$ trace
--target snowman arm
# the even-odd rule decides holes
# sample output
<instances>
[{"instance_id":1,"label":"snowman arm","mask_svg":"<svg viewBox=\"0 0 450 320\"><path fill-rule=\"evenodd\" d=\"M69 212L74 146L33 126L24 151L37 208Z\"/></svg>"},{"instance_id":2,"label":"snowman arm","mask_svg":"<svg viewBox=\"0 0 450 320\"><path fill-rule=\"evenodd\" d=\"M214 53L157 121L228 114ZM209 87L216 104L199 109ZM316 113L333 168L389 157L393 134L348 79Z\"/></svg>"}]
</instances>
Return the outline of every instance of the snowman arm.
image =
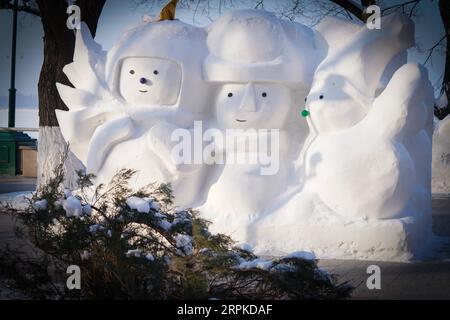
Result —
<instances>
[{"instance_id":1,"label":"snowman arm","mask_svg":"<svg viewBox=\"0 0 450 320\"><path fill-rule=\"evenodd\" d=\"M89 144L87 155L86 168L87 166L87 172L96 174L102 166L106 156L113 146L131 137L133 133L133 124L131 119L127 116L122 116L122 117L109 121L106 123L99 126L95 131Z\"/></svg>"},{"instance_id":2,"label":"snowman arm","mask_svg":"<svg viewBox=\"0 0 450 320\"><path fill-rule=\"evenodd\" d=\"M67 111L59 110L55 110L56 115L60 128L62 134L65 140L70 144L70 148L75 155L86 165L86 159L89 142L96 129L101 125L107 121L121 116L121 112L112 106L103 106L99 105L94 107Z\"/></svg>"},{"instance_id":3,"label":"snowman arm","mask_svg":"<svg viewBox=\"0 0 450 320\"><path fill-rule=\"evenodd\" d=\"M171 134L175 128L174 126L164 121L162 121L151 128L148 133L147 139L148 143L148 147L150 148L151 152L155 154L161 161L167 169L167 170L173 174L176 172L176 166L171 158L171 147L173 143L170 138L171 138Z\"/></svg>"},{"instance_id":4,"label":"snowman arm","mask_svg":"<svg viewBox=\"0 0 450 320\"><path fill-rule=\"evenodd\" d=\"M180 128L172 124L165 122L161 122L151 128L148 135L148 144L151 151L157 155L171 173L175 175L182 173L191 173L200 169L202 165L192 163L193 155L193 145L194 141L191 139L194 135L193 129ZM189 151L185 150L190 148L190 156L189 162L185 163L182 158L179 158L179 149L181 145L184 153Z\"/></svg>"},{"instance_id":5,"label":"snowman arm","mask_svg":"<svg viewBox=\"0 0 450 320\"><path fill-rule=\"evenodd\" d=\"M369 123L369 128L372 128L379 134L390 140L402 140L405 135L416 133L422 129L426 121L427 112L424 106L424 94L427 87L428 77L426 69L420 65L414 64L406 64L396 71L385 90L375 99L372 109L366 119Z\"/></svg>"}]
</instances>

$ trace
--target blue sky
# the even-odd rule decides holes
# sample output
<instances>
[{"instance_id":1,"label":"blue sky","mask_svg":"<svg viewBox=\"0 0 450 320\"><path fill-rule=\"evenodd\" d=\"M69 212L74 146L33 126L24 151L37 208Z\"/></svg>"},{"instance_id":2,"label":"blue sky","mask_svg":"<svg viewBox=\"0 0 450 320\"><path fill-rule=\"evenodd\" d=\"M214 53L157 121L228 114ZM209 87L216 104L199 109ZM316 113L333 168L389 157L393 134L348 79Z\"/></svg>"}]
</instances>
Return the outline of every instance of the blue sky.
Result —
<instances>
[{"instance_id":1,"label":"blue sky","mask_svg":"<svg viewBox=\"0 0 450 320\"><path fill-rule=\"evenodd\" d=\"M16 88L18 89L18 94L36 96L39 73L43 58L42 38L43 34L40 18L24 13L20 13L19 17ZM162 7L160 3L136 7L132 0L108 0L100 18L96 39L105 49L109 49L125 29L131 25L139 23L144 14L156 15ZM437 0L427 0L421 4L420 9L421 15L416 18L416 39L420 49L410 50L410 60L414 62L423 63L427 55L426 50L439 40L444 33L437 5ZM12 11L0 10L0 106L4 108L9 86L11 29ZM186 22L203 26L209 23L210 19L215 19L219 14L218 1L210 0L209 16L205 13L208 7L200 7L194 17L194 6L178 9L177 14L178 18ZM432 61L426 65L430 72L430 77L433 83L439 85L444 67L444 56L442 52L434 55ZM227 1L221 9L222 12L232 9L241 8L248 8L254 6L254 0L234 0L232 8ZM275 11L287 1L265 0L265 8L270 11ZM301 18L297 20L306 24L311 22L305 18ZM396 1L384 1L387 3Z\"/></svg>"}]
</instances>

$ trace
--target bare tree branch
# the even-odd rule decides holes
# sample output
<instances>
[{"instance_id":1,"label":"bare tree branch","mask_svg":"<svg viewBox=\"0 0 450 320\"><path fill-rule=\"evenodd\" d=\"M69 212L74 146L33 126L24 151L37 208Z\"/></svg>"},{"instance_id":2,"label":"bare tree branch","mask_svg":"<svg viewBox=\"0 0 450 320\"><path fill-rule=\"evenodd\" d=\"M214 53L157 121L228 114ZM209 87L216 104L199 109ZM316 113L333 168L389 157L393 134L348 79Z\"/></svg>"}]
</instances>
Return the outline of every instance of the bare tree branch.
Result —
<instances>
[{"instance_id":1,"label":"bare tree branch","mask_svg":"<svg viewBox=\"0 0 450 320\"><path fill-rule=\"evenodd\" d=\"M355 3L349 0L329 0L352 14L360 20L365 22L364 12L363 7L355 4Z\"/></svg>"},{"instance_id":2,"label":"bare tree branch","mask_svg":"<svg viewBox=\"0 0 450 320\"><path fill-rule=\"evenodd\" d=\"M17 10L23 12L24 12L35 15L36 16L40 16L40 12L36 5L34 1L26 0L24 0L18 3ZM13 10L14 8L14 3L9 0L1 0L0 3L0 9Z\"/></svg>"},{"instance_id":3,"label":"bare tree branch","mask_svg":"<svg viewBox=\"0 0 450 320\"><path fill-rule=\"evenodd\" d=\"M424 62L423 64L425 65L431 58L433 54L435 49L439 47L444 41L446 39L446 35L443 35L438 42L428 49L428 53L427 57Z\"/></svg>"}]
</instances>

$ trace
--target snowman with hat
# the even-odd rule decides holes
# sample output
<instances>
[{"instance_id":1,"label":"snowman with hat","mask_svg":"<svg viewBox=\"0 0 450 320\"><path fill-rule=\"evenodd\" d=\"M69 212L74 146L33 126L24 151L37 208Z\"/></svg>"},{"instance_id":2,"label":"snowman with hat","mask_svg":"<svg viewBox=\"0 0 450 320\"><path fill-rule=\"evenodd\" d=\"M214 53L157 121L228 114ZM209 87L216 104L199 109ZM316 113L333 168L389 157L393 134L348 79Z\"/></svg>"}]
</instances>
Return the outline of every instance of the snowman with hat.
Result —
<instances>
[{"instance_id":1,"label":"snowman with hat","mask_svg":"<svg viewBox=\"0 0 450 320\"><path fill-rule=\"evenodd\" d=\"M217 88L213 110L215 117L209 126L222 129L226 142L222 145L216 144L215 155L221 154L225 160L223 164L215 164L210 175L209 190L205 202L199 209L203 217L212 222L211 231L229 234L238 241L247 242L247 230L269 203L285 192L291 183L290 178L294 160L308 134L307 124L301 122L296 110L299 103L306 95L311 84L314 71L324 54L320 37L312 30L300 24L276 18L273 14L262 10L236 10L225 14L207 28L207 42L209 54L204 64L204 73L207 80ZM262 154L270 156L274 170L264 172L265 164L257 160L253 162L249 159L262 159ZM237 148L236 144L228 143L232 138L245 144L245 148ZM234 161L229 159L243 159L243 162Z\"/></svg>"}]
</instances>

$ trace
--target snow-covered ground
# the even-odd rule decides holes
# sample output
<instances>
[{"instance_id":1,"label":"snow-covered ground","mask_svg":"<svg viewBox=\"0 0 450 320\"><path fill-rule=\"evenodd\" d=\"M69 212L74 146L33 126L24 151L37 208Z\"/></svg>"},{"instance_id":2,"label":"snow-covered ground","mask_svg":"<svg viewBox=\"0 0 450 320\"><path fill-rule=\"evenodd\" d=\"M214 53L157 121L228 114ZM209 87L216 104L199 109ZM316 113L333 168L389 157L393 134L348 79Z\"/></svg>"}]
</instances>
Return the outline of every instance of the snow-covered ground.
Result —
<instances>
[{"instance_id":1,"label":"snow-covered ground","mask_svg":"<svg viewBox=\"0 0 450 320\"><path fill-rule=\"evenodd\" d=\"M32 192L30 191L21 191L19 192L15 192L0 194L0 204L5 205L9 205L18 210L22 210L26 209L29 205L30 204L29 200L32 196Z\"/></svg>"},{"instance_id":2,"label":"snow-covered ground","mask_svg":"<svg viewBox=\"0 0 450 320\"><path fill-rule=\"evenodd\" d=\"M38 109L26 108L22 109L16 109L16 127L38 128L39 122ZM0 127L6 127L8 124L8 109L1 106L0 111ZM38 138L38 132L25 132L33 138Z\"/></svg>"}]
</instances>

